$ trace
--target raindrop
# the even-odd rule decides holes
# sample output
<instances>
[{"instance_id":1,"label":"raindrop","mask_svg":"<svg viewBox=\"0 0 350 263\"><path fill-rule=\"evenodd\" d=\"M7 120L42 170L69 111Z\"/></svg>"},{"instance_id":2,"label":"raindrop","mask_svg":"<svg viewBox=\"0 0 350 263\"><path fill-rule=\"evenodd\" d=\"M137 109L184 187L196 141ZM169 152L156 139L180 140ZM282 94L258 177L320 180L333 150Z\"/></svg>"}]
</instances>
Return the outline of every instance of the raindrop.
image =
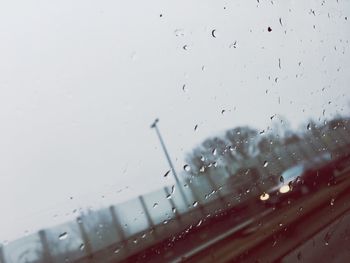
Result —
<instances>
[{"instance_id":1,"label":"raindrop","mask_svg":"<svg viewBox=\"0 0 350 263\"><path fill-rule=\"evenodd\" d=\"M178 36L176 37L180 36L184 36L185 34L184 35L184 30L182 29L176 29L174 32L175 36Z\"/></svg>"},{"instance_id":2,"label":"raindrop","mask_svg":"<svg viewBox=\"0 0 350 263\"><path fill-rule=\"evenodd\" d=\"M194 130L195 132L198 128L198 124L196 124L194 128Z\"/></svg>"},{"instance_id":3,"label":"raindrop","mask_svg":"<svg viewBox=\"0 0 350 263\"><path fill-rule=\"evenodd\" d=\"M332 197L330 204L332 207L334 204L335 199L333 198Z\"/></svg>"},{"instance_id":4,"label":"raindrop","mask_svg":"<svg viewBox=\"0 0 350 263\"><path fill-rule=\"evenodd\" d=\"M216 38L216 29L213 29L211 33L213 38Z\"/></svg>"},{"instance_id":5,"label":"raindrop","mask_svg":"<svg viewBox=\"0 0 350 263\"><path fill-rule=\"evenodd\" d=\"M198 227L202 224L203 220L201 219L196 225L196 227Z\"/></svg>"},{"instance_id":6,"label":"raindrop","mask_svg":"<svg viewBox=\"0 0 350 263\"><path fill-rule=\"evenodd\" d=\"M186 92L187 91L186 84L183 84L182 88L183 92Z\"/></svg>"},{"instance_id":7,"label":"raindrop","mask_svg":"<svg viewBox=\"0 0 350 263\"><path fill-rule=\"evenodd\" d=\"M188 45L184 45L182 48L185 50L188 50Z\"/></svg>"},{"instance_id":8,"label":"raindrop","mask_svg":"<svg viewBox=\"0 0 350 263\"><path fill-rule=\"evenodd\" d=\"M164 177L167 177L171 171L172 170L168 170L164 175Z\"/></svg>"},{"instance_id":9,"label":"raindrop","mask_svg":"<svg viewBox=\"0 0 350 263\"><path fill-rule=\"evenodd\" d=\"M158 205L158 203L154 203L153 206L153 208L156 208Z\"/></svg>"},{"instance_id":10,"label":"raindrop","mask_svg":"<svg viewBox=\"0 0 350 263\"><path fill-rule=\"evenodd\" d=\"M187 165L183 165L185 166L183 167L186 172L189 172L191 170L190 166L186 164Z\"/></svg>"},{"instance_id":11,"label":"raindrop","mask_svg":"<svg viewBox=\"0 0 350 263\"><path fill-rule=\"evenodd\" d=\"M66 232L61 233L58 237L60 239L58 240L63 240L67 238L68 237L68 233Z\"/></svg>"},{"instance_id":12,"label":"raindrop","mask_svg":"<svg viewBox=\"0 0 350 263\"><path fill-rule=\"evenodd\" d=\"M217 149L215 147L212 151L212 154L215 156L217 153Z\"/></svg>"},{"instance_id":13,"label":"raindrop","mask_svg":"<svg viewBox=\"0 0 350 263\"><path fill-rule=\"evenodd\" d=\"M222 109L221 112L221 114L224 114L226 110L224 109Z\"/></svg>"},{"instance_id":14,"label":"raindrop","mask_svg":"<svg viewBox=\"0 0 350 263\"><path fill-rule=\"evenodd\" d=\"M235 42L230 44L229 47L229 48L233 48L231 47L235 48L238 46L236 46L237 42L236 40Z\"/></svg>"},{"instance_id":15,"label":"raindrop","mask_svg":"<svg viewBox=\"0 0 350 263\"><path fill-rule=\"evenodd\" d=\"M284 180L283 176L280 176L280 182L283 183L284 183Z\"/></svg>"},{"instance_id":16,"label":"raindrop","mask_svg":"<svg viewBox=\"0 0 350 263\"><path fill-rule=\"evenodd\" d=\"M85 247L86 246L82 243L79 247L80 250L83 251Z\"/></svg>"},{"instance_id":17,"label":"raindrop","mask_svg":"<svg viewBox=\"0 0 350 263\"><path fill-rule=\"evenodd\" d=\"M171 194L169 194L165 197L168 199L171 199Z\"/></svg>"},{"instance_id":18,"label":"raindrop","mask_svg":"<svg viewBox=\"0 0 350 263\"><path fill-rule=\"evenodd\" d=\"M267 30L269 31L267 32L269 32L273 31L272 30L271 26L270 28L269 26Z\"/></svg>"},{"instance_id":19,"label":"raindrop","mask_svg":"<svg viewBox=\"0 0 350 263\"><path fill-rule=\"evenodd\" d=\"M172 209L173 214L174 213L175 214L177 210L176 209L174 206Z\"/></svg>"},{"instance_id":20,"label":"raindrop","mask_svg":"<svg viewBox=\"0 0 350 263\"><path fill-rule=\"evenodd\" d=\"M269 194L267 193L262 193L264 194L260 195L260 200L264 201L269 199Z\"/></svg>"},{"instance_id":21,"label":"raindrop","mask_svg":"<svg viewBox=\"0 0 350 263\"><path fill-rule=\"evenodd\" d=\"M202 155L200 158L200 159L202 162L205 161L205 157Z\"/></svg>"},{"instance_id":22,"label":"raindrop","mask_svg":"<svg viewBox=\"0 0 350 263\"><path fill-rule=\"evenodd\" d=\"M193 202L192 206L193 204L193 207L196 207L198 205L198 201L194 201L196 202Z\"/></svg>"},{"instance_id":23,"label":"raindrop","mask_svg":"<svg viewBox=\"0 0 350 263\"><path fill-rule=\"evenodd\" d=\"M283 26L282 22L282 18L279 18L279 22L281 26Z\"/></svg>"},{"instance_id":24,"label":"raindrop","mask_svg":"<svg viewBox=\"0 0 350 263\"><path fill-rule=\"evenodd\" d=\"M268 166L268 162L266 161L265 160L263 166L266 167Z\"/></svg>"},{"instance_id":25,"label":"raindrop","mask_svg":"<svg viewBox=\"0 0 350 263\"><path fill-rule=\"evenodd\" d=\"M175 185L173 185L171 190L171 194L174 194L175 190Z\"/></svg>"},{"instance_id":26,"label":"raindrop","mask_svg":"<svg viewBox=\"0 0 350 263\"><path fill-rule=\"evenodd\" d=\"M311 130L311 124L309 122L307 125L307 130Z\"/></svg>"},{"instance_id":27,"label":"raindrop","mask_svg":"<svg viewBox=\"0 0 350 263\"><path fill-rule=\"evenodd\" d=\"M325 244L327 247L329 245L330 237L331 239L331 234L328 232L327 232L324 238Z\"/></svg>"}]
</instances>

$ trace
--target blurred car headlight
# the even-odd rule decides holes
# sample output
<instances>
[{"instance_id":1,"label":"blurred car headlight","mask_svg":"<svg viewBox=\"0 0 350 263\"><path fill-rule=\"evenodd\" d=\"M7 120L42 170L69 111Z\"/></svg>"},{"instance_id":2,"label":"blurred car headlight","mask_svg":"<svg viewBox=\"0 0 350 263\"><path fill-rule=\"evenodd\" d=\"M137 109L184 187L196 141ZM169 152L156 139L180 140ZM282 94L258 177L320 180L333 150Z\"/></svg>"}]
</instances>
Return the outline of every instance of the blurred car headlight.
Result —
<instances>
[{"instance_id":1,"label":"blurred car headlight","mask_svg":"<svg viewBox=\"0 0 350 263\"><path fill-rule=\"evenodd\" d=\"M283 194L289 192L290 190L290 189L289 185L283 185L279 190L279 192Z\"/></svg>"}]
</instances>

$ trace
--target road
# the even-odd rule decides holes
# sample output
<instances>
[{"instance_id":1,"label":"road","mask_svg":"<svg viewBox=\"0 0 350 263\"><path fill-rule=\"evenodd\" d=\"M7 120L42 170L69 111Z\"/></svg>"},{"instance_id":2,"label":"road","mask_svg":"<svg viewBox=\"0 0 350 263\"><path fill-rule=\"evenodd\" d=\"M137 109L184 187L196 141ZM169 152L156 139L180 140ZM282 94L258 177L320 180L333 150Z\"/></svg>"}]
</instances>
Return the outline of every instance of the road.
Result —
<instances>
[{"instance_id":1,"label":"road","mask_svg":"<svg viewBox=\"0 0 350 263\"><path fill-rule=\"evenodd\" d=\"M241 262L295 262L295 258L306 259L313 256L318 251L310 247L310 241L316 234L318 240L324 239L322 228L327 234L327 229L332 229L334 223L338 228L338 232L327 235L329 249L334 252L327 254L327 250L320 248L319 259L323 259L322 253L326 254L333 260L337 260L330 256L339 249L347 251L347 247L343 248L340 244L349 236L341 233L349 233L347 224L345 223L348 216L347 212L350 208L350 181L348 179L334 186L330 186L303 198L290 203L290 204L267 215L263 218L249 226L245 230L246 235L240 235L236 233L221 240L194 255L190 255L182 260L188 262L230 262L234 261ZM304 262L333 262L327 261L309 260ZM342 262L343 256L339 256L339 262ZM343 178L349 178L350 174L346 174ZM330 243L333 237L334 247ZM346 251L339 254L345 253L344 257L348 255Z\"/></svg>"}]
</instances>

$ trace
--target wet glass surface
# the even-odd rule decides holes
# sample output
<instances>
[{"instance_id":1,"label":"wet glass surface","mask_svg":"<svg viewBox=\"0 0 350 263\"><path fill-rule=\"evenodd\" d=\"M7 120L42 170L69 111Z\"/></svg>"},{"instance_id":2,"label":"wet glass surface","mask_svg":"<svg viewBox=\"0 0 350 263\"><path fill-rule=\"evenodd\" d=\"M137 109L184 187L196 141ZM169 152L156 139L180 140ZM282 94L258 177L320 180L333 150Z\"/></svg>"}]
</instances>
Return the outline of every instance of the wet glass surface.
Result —
<instances>
[{"instance_id":1,"label":"wet glass surface","mask_svg":"<svg viewBox=\"0 0 350 263\"><path fill-rule=\"evenodd\" d=\"M0 263L92 262L317 262L326 258L328 262L345 262L350 256L348 221L350 185L350 82L349 29L350 0L296 1L183 1L99 1L85 0L52 2L28 0L0 3L0 158L0 212Z\"/></svg>"}]
</instances>

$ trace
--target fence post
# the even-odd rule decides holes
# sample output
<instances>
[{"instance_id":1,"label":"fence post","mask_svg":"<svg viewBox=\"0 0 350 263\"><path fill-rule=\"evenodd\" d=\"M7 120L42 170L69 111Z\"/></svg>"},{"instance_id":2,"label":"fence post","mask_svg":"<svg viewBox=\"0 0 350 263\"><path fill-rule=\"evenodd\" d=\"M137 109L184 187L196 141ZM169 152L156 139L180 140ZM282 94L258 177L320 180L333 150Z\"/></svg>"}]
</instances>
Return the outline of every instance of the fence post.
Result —
<instances>
[{"instance_id":1,"label":"fence post","mask_svg":"<svg viewBox=\"0 0 350 263\"><path fill-rule=\"evenodd\" d=\"M199 196L195 188L189 180L188 182L187 182L190 189L194 198L196 203L197 203L198 209L199 209L201 214L204 216L206 216L206 212L202 204L202 201L201 201ZM193 207L194 205L193 203L189 208Z\"/></svg>"},{"instance_id":2,"label":"fence post","mask_svg":"<svg viewBox=\"0 0 350 263\"><path fill-rule=\"evenodd\" d=\"M86 251L87 258L91 260L92 262L93 258L93 253L90 239L89 238L87 232L85 228L81 217L78 217L76 220L80 231L84 246L84 250Z\"/></svg>"},{"instance_id":3,"label":"fence post","mask_svg":"<svg viewBox=\"0 0 350 263\"><path fill-rule=\"evenodd\" d=\"M125 249L125 251L127 251L129 250L128 241L126 238L124 231L118 218L117 214L115 210L115 208L113 205L109 207L112 218L112 220L114 227L115 227L118 234L121 239L122 244Z\"/></svg>"},{"instance_id":4,"label":"fence post","mask_svg":"<svg viewBox=\"0 0 350 263\"><path fill-rule=\"evenodd\" d=\"M5 263L4 248L1 243L0 245L0 263Z\"/></svg>"},{"instance_id":5,"label":"fence post","mask_svg":"<svg viewBox=\"0 0 350 263\"><path fill-rule=\"evenodd\" d=\"M168 198L169 202L172 207L172 210L175 209L175 217L177 222L181 225L181 216L177 209L176 205L174 201L171 197L169 198L167 197L171 195L170 194L168 187L164 187L165 195L166 193L166 198Z\"/></svg>"},{"instance_id":6,"label":"fence post","mask_svg":"<svg viewBox=\"0 0 350 263\"><path fill-rule=\"evenodd\" d=\"M39 234L40 239L43 249L42 258L44 263L49 262L53 262L53 260L50 252L49 247L47 236L45 230L40 230L38 234Z\"/></svg>"}]
</instances>

